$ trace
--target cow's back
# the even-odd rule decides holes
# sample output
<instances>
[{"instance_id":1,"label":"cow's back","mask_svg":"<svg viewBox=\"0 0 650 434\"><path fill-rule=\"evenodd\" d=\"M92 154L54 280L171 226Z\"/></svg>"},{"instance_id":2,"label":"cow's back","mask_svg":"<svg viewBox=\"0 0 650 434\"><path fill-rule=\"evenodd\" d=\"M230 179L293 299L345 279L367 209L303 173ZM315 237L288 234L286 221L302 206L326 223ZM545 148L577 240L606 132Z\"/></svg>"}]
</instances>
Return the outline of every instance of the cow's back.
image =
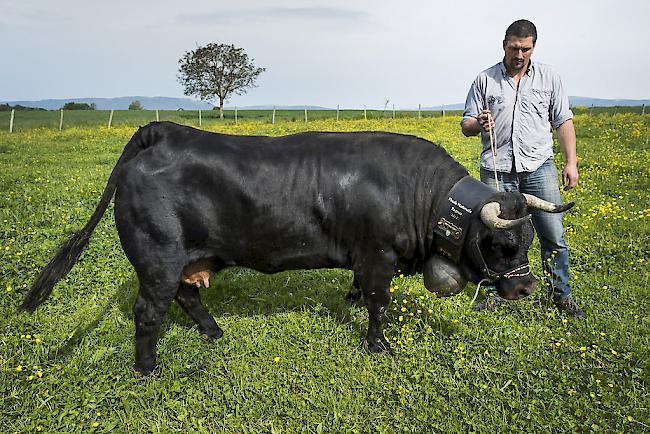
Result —
<instances>
[{"instance_id":1,"label":"cow's back","mask_svg":"<svg viewBox=\"0 0 650 434\"><path fill-rule=\"evenodd\" d=\"M290 268L309 268L347 266L355 255L363 254L364 249L386 246L403 251L412 250L423 235L416 232L431 204L422 203L423 190L435 188L428 173L446 165L461 167L435 144L411 136L375 132L329 133L311 132L279 137L237 136L211 133L171 124L155 124L148 138L157 142L145 150L126 169L116 199L116 213L123 213L125 221L146 220L147 230L164 237L176 238L183 247L200 251L213 249L225 263L244 265L264 271L274 271Z\"/></svg>"}]
</instances>

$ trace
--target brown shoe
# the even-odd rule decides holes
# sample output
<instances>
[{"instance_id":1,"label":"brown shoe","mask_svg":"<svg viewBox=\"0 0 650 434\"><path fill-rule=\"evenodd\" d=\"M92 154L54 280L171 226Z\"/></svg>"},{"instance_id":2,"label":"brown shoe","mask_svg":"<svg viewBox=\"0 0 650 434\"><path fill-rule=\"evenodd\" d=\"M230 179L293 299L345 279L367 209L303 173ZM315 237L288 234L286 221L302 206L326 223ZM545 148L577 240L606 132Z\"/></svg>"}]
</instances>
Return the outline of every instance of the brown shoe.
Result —
<instances>
[{"instance_id":1,"label":"brown shoe","mask_svg":"<svg viewBox=\"0 0 650 434\"><path fill-rule=\"evenodd\" d=\"M581 319L585 319L585 314L583 310L577 305L573 299L569 296L560 302L555 304L559 311L564 313L568 316L570 316Z\"/></svg>"}]
</instances>

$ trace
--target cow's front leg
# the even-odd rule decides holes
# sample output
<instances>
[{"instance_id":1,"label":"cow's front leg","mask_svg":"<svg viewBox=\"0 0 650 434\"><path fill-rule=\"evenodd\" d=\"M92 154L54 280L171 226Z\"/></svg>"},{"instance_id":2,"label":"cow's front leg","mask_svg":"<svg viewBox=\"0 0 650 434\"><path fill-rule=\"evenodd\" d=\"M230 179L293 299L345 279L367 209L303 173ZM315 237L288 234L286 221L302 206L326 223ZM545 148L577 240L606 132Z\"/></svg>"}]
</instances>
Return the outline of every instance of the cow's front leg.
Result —
<instances>
[{"instance_id":1,"label":"cow's front leg","mask_svg":"<svg viewBox=\"0 0 650 434\"><path fill-rule=\"evenodd\" d=\"M369 316L369 323L368 332L364 344L368 351L375 353L387 352L392 353L390 346L383 333L383 322L386 310L388 309L390 301L390 284L395 268L394 262L389 262L383 261L374 266L366 268L360 275L360 284Z\"/></svg>"},{"instance_id":2,"label":"cow's front leg","mask_svg":"<svg viewBox=\"0 0 650 434\"><path fill-rule=\"evenodd\" d=\"M350 290L346 296L345 299L352 302L356 302L360 300L361 298L361 293L358 275L355 273L353 278L353 282L352 283L353 289Z\"/></svg>"}]
</instances>

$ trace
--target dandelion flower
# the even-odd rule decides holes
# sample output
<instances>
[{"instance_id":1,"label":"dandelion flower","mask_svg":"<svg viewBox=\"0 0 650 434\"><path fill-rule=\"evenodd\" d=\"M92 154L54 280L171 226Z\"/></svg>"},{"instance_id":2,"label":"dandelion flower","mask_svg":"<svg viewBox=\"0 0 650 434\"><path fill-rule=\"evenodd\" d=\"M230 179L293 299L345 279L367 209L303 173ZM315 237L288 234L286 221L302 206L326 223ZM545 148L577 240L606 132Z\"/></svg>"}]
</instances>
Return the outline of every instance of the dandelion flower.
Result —
<instances>
[{"instance_id":1,"label":"dandelion flower","mask_svg":"<svg viewBox=\"0 0 650 434\"><path fill-rule=\"evenodd\" d=\"M276 356L274 359L274 362L279 363L280 361L280 357Z\"/></svg>"}]
</instances>

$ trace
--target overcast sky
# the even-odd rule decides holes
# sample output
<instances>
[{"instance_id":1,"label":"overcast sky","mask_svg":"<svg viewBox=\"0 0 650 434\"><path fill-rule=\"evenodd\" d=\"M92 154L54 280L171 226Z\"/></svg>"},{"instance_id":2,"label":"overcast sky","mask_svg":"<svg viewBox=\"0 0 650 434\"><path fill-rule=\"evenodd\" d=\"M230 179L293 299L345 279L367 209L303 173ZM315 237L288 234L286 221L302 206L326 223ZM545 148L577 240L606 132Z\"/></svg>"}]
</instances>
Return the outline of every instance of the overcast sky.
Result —
<instances>
[{"instance_id":1,"label":"overcast sky","mask_svg":"<svg viewBox=\"0 0 650 434\"><path fill-rule=\"evenodd\" d=\"M0 0L0 34L2 62L0 69L0 101L141 95L148 96L183 96L183 90L177 80L178 60L184 52L212 42L240 45L265 71L258 80L258 86L242 96L233 96L227 104L240 106L264 104L357 107L383 107L386 98L399 109L463 102L471 82L479 72L503 59L501 44L506 27L515 19L528 18L538 26L538 43L532 58L553 65L562 76L569 95L609 98L650 98L650 49L647 42L650 0L604 1L551 0L530 2L521 0L461 1L302 0L174 1L11 0Z\"/></svg>"}]
</instances>

